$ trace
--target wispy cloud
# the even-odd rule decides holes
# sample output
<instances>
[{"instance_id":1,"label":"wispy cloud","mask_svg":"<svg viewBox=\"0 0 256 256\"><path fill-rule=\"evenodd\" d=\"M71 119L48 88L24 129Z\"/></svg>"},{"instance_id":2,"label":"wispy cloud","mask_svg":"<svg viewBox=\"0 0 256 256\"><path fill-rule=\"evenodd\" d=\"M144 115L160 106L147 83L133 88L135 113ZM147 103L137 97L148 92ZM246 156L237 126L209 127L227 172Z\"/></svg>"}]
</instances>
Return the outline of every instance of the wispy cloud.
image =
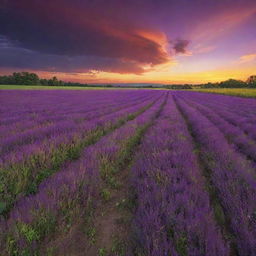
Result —
<instances>
[{"instance_id":1,"label":"wispy cloud","mask_svg":"<svg viewBox=\"0 0 256 256\"><path fill-rule=\"evenodd\" d=\"M249 62L256 61L256 53L254 54L252 54L244 55L239 58L239 62L241 63L245 63Z\"/></svg>"}]
</instances>

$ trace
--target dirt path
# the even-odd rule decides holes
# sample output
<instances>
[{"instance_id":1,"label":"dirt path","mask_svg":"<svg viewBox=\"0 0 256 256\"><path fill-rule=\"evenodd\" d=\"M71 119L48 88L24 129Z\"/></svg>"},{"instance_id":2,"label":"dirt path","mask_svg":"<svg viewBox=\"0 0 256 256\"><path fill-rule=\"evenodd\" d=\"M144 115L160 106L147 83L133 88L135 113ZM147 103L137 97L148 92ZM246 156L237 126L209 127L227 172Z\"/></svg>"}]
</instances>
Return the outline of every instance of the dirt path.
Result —
<instances>
[{"instance_id":1,"label":"dirt path","mask_svg":"<svg viewBox=\"0 0 256 256\"><path fill-rule=\"evenodd\" d=\"M116 189L110 189L111 197L105 201L101 200L100 207L97 208L94 217L94 225L96 232L96 236L95 243L88 246L86 250L86 255L91 256L100 255L98 256L113 255L125 255L126 248L128 247L129 225L131 214L128 206L130 201L130 194L129 179L129 168L119 171L116 176L117 181L121 185Z\"/></svg>"},{"instance_id":2,"label":"dirt path","mask_svg":"<svg viewBox=\"0 0 256 256\"><path fill-rule=\"evenodd\" d=\"M131 212L129 208L130 196L131 198L129 183L130 168L126 168L118 172L115 177L119 185L117 188L107 188L110 195L109 197L104 199L100 194L98 198L94 198L97 202L97 208L93 212L93 216L84 216L77 220L77 224L73 226L67 234L49 243L49 248L46 255L51 256L107 256L111 255L119 256L126 255L125 252L128 247L129 225L131 217ZM52 250L52 252L50 248L56 248Z\"/></svg>"}]
</instances>

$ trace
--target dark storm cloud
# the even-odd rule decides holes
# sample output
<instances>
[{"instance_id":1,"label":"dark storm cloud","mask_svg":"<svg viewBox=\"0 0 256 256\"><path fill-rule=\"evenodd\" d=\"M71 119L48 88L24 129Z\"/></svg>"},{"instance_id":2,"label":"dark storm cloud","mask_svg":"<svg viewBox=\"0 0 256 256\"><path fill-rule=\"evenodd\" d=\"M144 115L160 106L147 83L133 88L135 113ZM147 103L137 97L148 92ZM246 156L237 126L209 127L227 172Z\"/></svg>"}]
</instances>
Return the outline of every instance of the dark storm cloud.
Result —
<instances>
[{"instance_id":1,"label":"dark storm cloud","mask_svg":"<svg viewBox=\"0 0 256 256\"><path fill-rule=\"evenodd\" d=\"M106 2L102 1L86 1L82 2L78 1L60 1L20 0L18 1L7 1L1 10L0 21L0 33L16 43L16 47L28 49L35 51L42 54L51 54L63 56L91 56L108 59L113 58L112 62L118 65L127 66L127 73L141 73L143 70L140 66L147 64L154 65L160 64L168 61L168 56L160 43L145 36L141 33L142 29L140 26L130 21L120 19L111 15L112 11L105 14ZM154 29L149 33L154 34ZM132 63L135 67L130 67ZM54 62L59 65L58 61ZM108 65L105 70L109 69ZM127 64L123 64L126 60Z\"/></svg>"},{"instance_id":2,"label":"dark storm cloud","mask_svg":"<svg viewBox=\"0 0 256 256\"><path fill-rule=\"evenodd\" d=\"M185 53L187 52L187 48L189 44L189 40L179 39L178 39L174 42L173 47L173 48L176 54L181 53Z\"/></svg>"},{"instance_id":3,"label":"dark storm cloud","mask_svg":"<svg viewBox=\"0 0 256 256\"><path fill-rule=\"evenodd\" d=\"M5 42L5 47L1 47L1 40L0 42L0 68L7 68L35 70L54 72L62 72L67 73L71 72L78 73L88 72L91 70L96 70L101 71L118 73L122 74L127 73L140 74L144 72L143 68L137 63L132 61L123 61L119 59L107 58L91 56L68 56L62 55L44 54L37 52L25 49L13 47L9 47Z\"/></svg>"}]
</instances>

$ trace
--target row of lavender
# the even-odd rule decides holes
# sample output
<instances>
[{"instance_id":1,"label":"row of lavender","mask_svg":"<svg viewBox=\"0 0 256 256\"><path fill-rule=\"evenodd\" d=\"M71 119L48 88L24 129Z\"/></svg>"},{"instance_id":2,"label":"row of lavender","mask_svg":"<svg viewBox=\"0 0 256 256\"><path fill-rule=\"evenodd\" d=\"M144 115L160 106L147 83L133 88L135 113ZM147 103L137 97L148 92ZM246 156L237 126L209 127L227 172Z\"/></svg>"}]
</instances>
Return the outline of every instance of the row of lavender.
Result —
<instances>
[{"instance_id":1,"label":"row of lavender","mask_svg":"<svg viewBox=\"0 0 256 256\"><path fill-rule=\"evenodd\" d=\"M44 243L48 243L54 238L53 234L58 230L68 230L74 222L86 215L89 211L97 205L98 196L101 190L101 182L109 182L112 186L115 182L114 175L120 165L120 159L125 159L129 153L125 150L132 140L149 124L157 113L164 102L164 98L162 95L161 98L153 103L149 108L144 108L134 120L128 121L125 125L99 140L97 143L86 148L78 161L73 162L41 183L37 194L25 197L19 200L10 214L8 221L2 221L1 225L2 237L2 250L8 255L23 255L21 254L35 255L40 252L46 255L48 247L43 247ZM117 113L115 119L121 118ZM128 112L133 113L138 106L133 110ZM66 233L61 232L62 238Z\"/></svg>"},{"instance_id":2,"label":"row of lavender","mask_svg":"<svg viewBox=\"0 0 256 256\"><path fill-rule=\"evenodd\" d=\"M89 113L94 117L88 118L87 109L85 108L83 115L83 122L81 122L81 117L79 123L78 123L71 118L62 123L57 120L51 126L47 125L48 126L43 128L39 127L35 128L24 133L19 133L14 136L9 136L3 143L2 151L1 156L5 166L10 164L12 165L16 163L25 162L29 158L34 155L38 153L45 152L45 148L55 148L60 144L67 144L64 138L71 140L78 139L82 139L87 135L90 128L96 125L102 125L103 121L108 119L111 120L111 118L116 112L120 112L129 108L131 109L135 106L138 105L142 106L145 105L152 100L152 97L147 97L146 99L142 98L134 100L128 101L128 103L124 104L122 102L118 104L114 107L106 105L100 107L104 108L100 111L97 110ZM115 98L111 99L115 101ZM95 125L88 125L93 124Z\"/></svg>"},{"instance_id":3,"label":"row of lavender","mask_svg":"<svg viewBox=\"0 0 256 256\"><path fill-rule=\"evenodd\" d=\"M1 156L8 154L13 154L13 151L19 151L24 148L20 148L25 145L39 142L47 138L51 139L61 133L75 131L81 129L85 122L89 120L98 118L102 116L142 101L150 96L146 94L137 96L127 94L126 97L121 97L117 94L110 95L113 97L104 98L104 93L100 99L96 98L94 102L88 101L90 94L75 95L77 96L75 98L71 97L68 101L69 104L63 106L62 97L54 102L54 108L49 107L47 100L48 95L40 95L40 99L45 98L45 103L41 102L40 108L32 106L24 114L24 110L21 110L17 113L19 120L16 119L12 122L7 122L9 116L13 116L12 110L6 110L9 115L5 118L5 111L1 118L1 131L0 135L3 139L1 141ZM56 109L55 105L62 106ZM76 102L72 106L71 102ZM122 104L125 100L126 104ZM17 104L15 101L13 104Z\"/></svg>"},{"instance_id":4,"label":"row of lavender","mask_svg":"<svg viewBox=\"0 0 256 256\"><path fill-rule=\"evenodd\" d=\"M223 222L231 236L231 240L233 244L233 249L241 255L253 255L256 250L256 228L255 215L256 203L255 199L256 191L255 168L252 161L248 160L239 150L230 143L225 136L228 127L220 129L211 121L211 116L201 114L195 107L188 104L177 95L177 103L188 120L188 122L191 126L192 132L200 146L202 159L208 171L210 181L214 189L218 201L224 213Z\"/></svg>"},{"instance_id":5,"label":"row of lavender","mask_svg":"<svg viewBox=\"0 0 256 256\"><path fill-rule=\"evenodd\" d=\"M136 255L150 255L154 256L163 255L189 255L193 256L208 255L228 255L229 246L223 238L214 218L214 214L210 204L209 196L205 188L205 182L198 164L196 152L194 150L194 145L186 124L175 104L173 98L170 98L164 110L155 124L146 135L137 155L137 159L132 169L133 178L132 183L135 189L137 196L137 208L135 212L134 227L135 238L137 241L137 245L134 249Z\"/></svg>"},{"instance_id":6,"label":"row of lavender","mask_svg":"<svg viewBox=\"0 0 256 256\"><path fill-rule=\"evenodd\" d=\"M16 134L7 136L6 140L9 141L8 147L2 143L3 147L1 155L0 176L1 183L0 188L0 203L2 212L9 209L18 198L24 195L36 192L38 184L43 180L59 169L62 164L66 161L78 157L81 150L85 146L95 142L99 138L112 129L114 129L123 123L138 114L142 110L146 108L159 97L161 93L154 95L150 92L137 93L137 95L129 91L125 93L108 92L108 94L102 91L101 99L98 95L99 100L105 101L105 105L99 104L101 111L97 108L97 100L94 104L95 111L90 112L87 108L89 107L87 101L92 96L90 93L82 94L77 92L70 96L70 101L67 105L71 107L71 101L73 105L68 111L73 113L73 119L76 119L76 109L79 113L84 106L83 121L80 125L73 122L71 117L63 123L54 112L47 117L51 120L53 129L48 130L47 134L42 133L41 125L35 126L27 132L25 137L23 132ZM23 112L25 121L27 116L24 112L29 113L34 111L40 116L39 109L48 111L48 104L49 91L44 94L44 90L43 92L32 93L32 99L36 98L42 103L34 109L32 105L26 106L26 101L22 97L28 97L28 95L16 92L21 97L19 102L15 96L11 94L16 102L7 102L10 106L9 115L12 116L12 109L19 111L12 105L16 104L21 105L20 120ZM59 105L60 113L63 106L62 102L64 97L68 101L65 90L64 92L52 92L54 100L54 104L50 101L52 105ZM9 119L4 110L1 114L3 122ZM1 94L6 101L9 91ZM4 154L6 147L10 149L10 144L12 150L7 150L7 154ZM88 113L94 116L88 119ZM35 123L41 118L37 117ZM41 100L45 97L45 103ZM73 102L79 102L78 106ZM13 127L17 124L14 122ZM123 103L124 99L126 103Z\"/></svg>"},{"instance_id":7,"label":"row of lavender","mask_svg":"<svg viewBox=\"0 0 256 256\"><path fill-rule=\"evenodd\" d=\"M49 109L39 104L34 113L42 113L42 123L39 116L30 117L31 112L24 106L25 100L21 104L21 112L13 106L14 115L10 117L4 112L3 132L8 133L7 125L13 125L12 133L20 131L25 133L29 131L29 126L23 125L20 116L24 113L24 120L33 121L32 129L42 126L53 126L59 122L67 123L66 116L73 119L73 128L59 136L59 142L52 147L60 150L62 157L69 151L62 150L62 144L77 145L82 152L79 159L57 169L38 180L39 187L35 195L26 195L26 189L21 186L18 195L14 192L25 178L28 182L35 180L47 166L51 166L52 160L46 165L31 158L26 162L12 158L13 163L4 157L5 165L13 169L2 169L2 178L7 187L13 183L13 191L2 189L2 192L16 202L8 217L2 220L0 226L0 247L4 255L64 255L68 250L68 255L77 255L65 244L71 236L70 231L100 206L101 197L106 191L106 186L118 189L117 173L121 171L128 158L131 162L138 141L142 138L142 143L136 152L136 156L132 167L130 183L134 189L129 192L135 195L136 201L132 211L133 215L131 222L131 241L124 255L163 256L167 255L190 256L238 255L243 256L256 255L256 149L256 104L255 100L217 95L187 92L172 92L165 98L166 93L157 91L127 92L102 92L103 99L91 92L90 97L95 97L96 106L80 105L77 109L69 102L62 110L51 103ZM47 144L55 137L50 135L44 147L42 145L44 140L37 140L44 157L48 162ZM29 176L24 176L24 172L20 172L21 162L26 168L30 162L32 168ZM45 122L44 116L47 111L52 112L52 118ZM36 142L30 141L18 146L18 150ZM64 106L67 95L63 92L60 104ZM85 237L84 242L88 251L91 246ZM74 91L72 101L79 96ZM55 111L59 112L59 117L53 115ZM52 98L47 91L46 98ZM107 255L103 249L100 255ZM59 97L54 94L54 100ZM54 247L56 251L49 251ZM63 157L61 162L68 158ZM11 96L17 100L17 96ZM116 104L112 102L116 98Z\"/></svg>"},{"instance_id":8,"label":"row of lavender","mask_svg":"<svg viewBox=\"0 0 256 256\"><path fill-rule=\"evenodd\" d=\"M135 239L134 254L139 255L238 255L246 256L256 255L256 145L255 135L256 109L256 100L188 92L172 92L173 100L168 103L169 107L160 117L145 137L137 155L137 160L132 169L133 176L132 183L136 191L137 203L133 225Z\"/></svg>"},{"instance_id":9,"label":"row of lavender","mask_svg":"<svg viewBox=\"0 0 256 256\"><path fill-rule=\"evenodd\" d=\"M223 96L203 95L197 93L193 93L191 98L190 94L182 93L179 96L188 102L195 104L200 108L199 111L203 112L206 116L208 111L208 116L214 124L218 126L231 142L232 142L236 145L238 149L244 150L247 152L243 152L251 157L256 160L255 154L256 150L255 149L256 133L255 100L249 99L240 99L227 97Z\"/></svg>"}]
</instances>

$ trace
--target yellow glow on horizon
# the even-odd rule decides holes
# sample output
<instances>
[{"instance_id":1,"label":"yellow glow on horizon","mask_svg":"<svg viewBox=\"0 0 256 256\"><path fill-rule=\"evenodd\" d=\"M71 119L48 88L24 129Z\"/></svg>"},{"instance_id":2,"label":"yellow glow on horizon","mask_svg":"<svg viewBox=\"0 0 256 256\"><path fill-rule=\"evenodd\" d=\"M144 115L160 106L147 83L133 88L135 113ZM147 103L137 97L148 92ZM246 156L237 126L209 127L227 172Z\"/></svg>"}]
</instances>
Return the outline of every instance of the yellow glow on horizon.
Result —
<instances>
[{"instance_id":1,"label":"yellow glow on horizon","mask_svg":"<svg viewBox=\"0 0 256 256\"><path fill-rule=\"evenodd\" d=\"M112 83L160 83L164 84L177 83L190 83L194 84L198 83L217 82L226 80L230 78L236 79L245 80L251 75L255 74L256 68L254 67L249 67L243 70L239 69L221 69L197 72L175 74L170 72L169 67L165 66L161 71L157 70L154 70L141 75L129 74L118 74L114 73L100 72L95 74L81 73L76 74L56 73L40 72L40 74L38 75L48 78L55 76L62 80L69 81L74 81L84 83L105 83L103 84Z\"/></svg>"},{"instance_id":2,"label":"yellow glow on horizon","mask_svg":"<svg viewBox=\"0 0 256 256\"><path fill-rule=\"evenodd\" d=\"M235 79L246 80L251 75L256 74L256 64L254 61L246 63L241 63L237 62L228 67L223 67L207 69L197 69L183 68L187 65L178 62L177 60L173 59L167 63L159 65L155 67L144 67L148 71L141 75L131 74L122 74L105 72L93 71L85 73L75 73L53 72L42 71L40 72L36 72L40 77L49 79L54 76L61 80L92 84L97 83L105 84L118 83L149 83L170 84L175 83L180 84L185 83L198 84L196 83L218 82L226 80L231 78ZM30 70L28 72L34 72L36 71Z\"/></svg>"}]
</instances>

